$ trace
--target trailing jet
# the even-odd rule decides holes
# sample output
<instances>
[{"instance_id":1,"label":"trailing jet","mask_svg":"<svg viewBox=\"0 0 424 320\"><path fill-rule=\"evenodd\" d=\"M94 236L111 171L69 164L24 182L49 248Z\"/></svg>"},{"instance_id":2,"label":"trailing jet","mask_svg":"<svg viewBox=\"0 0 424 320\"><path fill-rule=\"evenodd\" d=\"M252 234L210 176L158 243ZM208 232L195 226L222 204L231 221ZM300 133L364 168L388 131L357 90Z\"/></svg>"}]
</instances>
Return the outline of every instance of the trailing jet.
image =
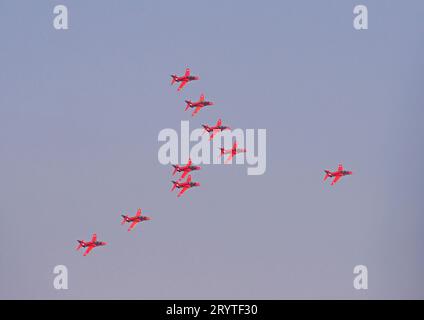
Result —
<instances>
[{"instance_id":1,"label":"trailing jet","mask_svg":"<svg viewBox=\"0 0 424 320\"><path fill-rule=\"evenodd\" d=\"M215 135L216 134L225 130L231 130L231 128L227 126L223 126L222 124L222 120L220 119L219 118L215 126L209 126L204 124L202 125L205 131L205 132L212 133L210 136L209 141L213 139Z\"/></svg>"},{"instance_id":2,"label":"trailing jet","mask_svg":"<svg viewBox=\"0 0 424 320\"><path fill-rule=\"evenodd\" d=\"M121 225L122 225L126 222L131 223L130 228L129 226L128 231L130 231L140 222L151 220L151 218L146 216L142 216L141 214L142 210L139 208L135 216L131 217L130 217L126 215L121 215L123 218Z\"/></svg>"},{"instance_id":3,"label":"trailing jet","mask_svg":"<svg viewBox=\"0 0 424 320\"><path fill-rule=\"evenodd\" d=\"M337 171L333 172L332 172L328 170L324 170L325 173L324 182L327 178L331 177L330 178L334 177L333 182L332 180L331 185L333 185L338 182L340 178L346 175L351 175L354 173L351 171L345 171L342 164L339 164Z\"/></svg>"},{"instance_id":4,"label":"trailing jet","mask_svg":"<svg viewBox=\"0 0 424 320\"><path fill-rule=\"evenodd\" d=\"M176 173L177 172L184 172L178 180L179 182L182 178L183 180L187 174L192 171L199 170L202 168L199 166L193 166L192 163L191 159L189 158L188 162L185 166L173 165L174 169L173 174L172 173L173 177Z\"/></svg>"},{"instance_id":5,"label":"trailing jet","mask_svg":"<svg viewBox=\"0 0 424 320\"><path fill-rule=\"evenodd\" d=\"M189 100L185 100L186 104L185 112L186 111L187 111L189 107L191 108L195 108L194 113L193 111L192 116L195 116L203 107L213 105L214 103L209 101L205 101L205 97L203 93L202 93L198 101L197 102L193 102Z\"/></svg>"},{"instance_id":6,"label":"trailing jet","mask_svg":"<svg viewBox=\"0 0 424 320\"><path fill-rule=\"evenodd\" d=\"M98 246L105 246L106 244L106 242L97 241L97 237L96 234L93 234L91 241L87 242L83 240L76 240L80 243L79 244L76 250L79 250L82 246L82 248L86 248L88 249L84 252L83 256L85 256L94 248Z\"/></svg>"},{"instance_id":7,"label":"trailing jet","mask_svg":"<svg viewBox=\"0 0 424 320\"><path fill-rule=\"evenodd\" d=\"M240 153L244 153L248 150L244 149L237 148L237 142L234 142L232 149L228 149L220 148L220 157L226 154L229 154L229 156L225 162L226 163L227 163L232 160L232 159L236 154Z\"/></svg>"},{"instance_id":8,"label":"trailing jet","mask_svg":"<svg viewBox=\"0 0 424 320\"><path fill-rule=\"evenodd\" d=\"M192 182L192 180L191 175L188 175L188 177L186 181L184 182L172 181L173 185L171 191L174 191L176 187L177 188L182 190L178 193L177 197L179 197L190 188L200 186L200 183L196 182Z\"/></svg>"},{"instance_id":9,"label":"trailing jet","mask_svg":"<svg viewBox=\"0 0 424 320\"><path fill-rule=\"evenodd\" d=\"M191 81L195 80L199 80L199 77L197 76L191 76L190 74L190 70L191 69L187 68L184 75L183 76L179 76L175 75L176 74L171 75L172 79L171 84L172 85L176 82L180 82L180 86L178 87L177 91L181 91L186 84Z\"/></svg>"}]
</instances>

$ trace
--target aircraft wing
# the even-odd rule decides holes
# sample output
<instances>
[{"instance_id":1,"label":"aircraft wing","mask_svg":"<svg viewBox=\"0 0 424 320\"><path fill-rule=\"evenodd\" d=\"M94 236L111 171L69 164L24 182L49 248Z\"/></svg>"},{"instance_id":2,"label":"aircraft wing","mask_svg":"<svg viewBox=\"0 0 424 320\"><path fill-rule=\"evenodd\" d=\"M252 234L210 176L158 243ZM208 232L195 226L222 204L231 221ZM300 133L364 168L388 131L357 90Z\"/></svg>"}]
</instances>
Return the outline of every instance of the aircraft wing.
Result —
<instances>
[{"instance_id":1,"label":"aircraft wing","mask_svg":"<svg viewBox=\"0 0 424 320\"><path fill-rule=\"evenodd\" d=\"M197 106L195 110L192 114L192 116L194 116L199 112L202 107L198 106L198 108Z\"/></svg>"},{"instance_id":2,"label":"aircraft wing","mask_svg":"<svg viewBox=\"0 0 424 320\"><path fill-rule=\"evenodd\" d=\"M184 179L188 173L188 171L184 171L180 178L180 180Z\"/></svg>"},{"instance_id":3,"label":"aircraft wing","mask_svg":"<svg viewBox=\"0 0 424 320\"><path fill-rule=\"evenodd\" d=\"M141 211L140 207L137 211L136 216L137 217L141 216L142 209Z\"/></svg>"},{"instance_id":4,"label":"aircraft wing","mask_svg":"<svg viewBox=\"0 0 424 320\"><path fill-rule=\"evenodd\" d=\"M139 221L133 221L129 228L128 227L128 231L131 231L136 225Z\"/></svg>"},{"instance_id":5,"label":"aircraft wing","mask_svg":"<svg viewBox=\"0 0 424 320\"><path fill-rule=\"evenodd\" d=\"M90 252L94 247L93 246L89 246L85 252L84 252L83 256L85 256L89 254Z\"/></svg>"},{"instance_id":6,"label":"aircraft wing","mask_svg":"<svg viewBox=\"0 0 424 320\"><path fill-rule=\"evenodd\" d=\"M336 176L332 182L331 181L331 185L335 185L333 184L337 183L337 181L342 177L340 176Z\"/></svg>"},{"instance_id":7,"label":"aircraft wing","mask_svg":"<svg viewBox=\"0 0 424 320\"><path fill-rule=\"evenodd\" d=\"M177 196L178 197L179 197L183 194L185 194L183 193L189 189L190 188L185 187L183 188L182 189Z\"/></svg>"},{"instance_id":8,"label":"aircraft wing","mask_svg":"<svg viewBox=\"0 0 424 320\"><path fill-rule=\"evenodd\" d=\"M177 90L178 91L182 90L185 85L186 85L188 81L184 80L186 81L181 81L180 85Z\"/></svg>"},{"instance_id":9,"label":"aircraft wing","mask_svg":"<svg viewBox=\"0 0 424 320\"><path fill-rule=\"evenodd\" d=\"M97 235L94 233L92 237L91 242L95 242L97 239Z\"/></svg>"}]
</instances>

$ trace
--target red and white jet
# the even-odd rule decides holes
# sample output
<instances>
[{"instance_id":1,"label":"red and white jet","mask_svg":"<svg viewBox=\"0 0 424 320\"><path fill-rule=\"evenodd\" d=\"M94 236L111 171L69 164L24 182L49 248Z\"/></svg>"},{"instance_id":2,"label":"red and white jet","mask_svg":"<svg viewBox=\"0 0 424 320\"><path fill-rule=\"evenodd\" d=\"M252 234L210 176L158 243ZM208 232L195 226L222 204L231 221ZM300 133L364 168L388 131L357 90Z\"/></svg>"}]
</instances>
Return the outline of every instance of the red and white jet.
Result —
<instances>
[{"instance_id":1,"label":"red and white jet","mask_svg":"<svg viewBox=\"0 0 424 320\"><path fill-rule=\"evenodd\" d=\"M206 132L211 133L212 131L212 134L210 136L209 141L213 139L216 134L225 130L231 130L231 128L227 126L223 126L222 124L222 120L220 119L219 118L215 126L209 126L204 124L202 125L205 131L204 133Z\"/></svg>"},{"instance_id":2,"label":"red and white jet","mask_svg":"<svg viewBox=\"0 0 424 320\"><path fill-rule=\"evenodd\" d=\"M214 103L210 101L205 101L205 97L203 93L202 93L198 101L194 102L193 102L190 100L185 100L186 104L185 112L186 111L187 111L189 107L191 108L195 108L194 113L193 111L192 116L195 116L203 107L208 106L214 105Z\"/></svg>"},{"instance_id":3,"label":"red and white jet","mask_svg":"<svg viewBox=\"0 0 424 320\"><path fill-rule=\"evenodd\" d=\"M236 154L240 153L244 153L248 150L244 149L237 148L237 142L234 142L232 149L228 149L220 148L220 157L226 154L229 154L229 156L225 162L226 163L227 163L232 160L232 159Z\"/></svg>"},{"instance_id":4,"label":"red and white jet","mask_svg":"<svg viewBox=\"0 0 424 320\"><path fill-rule=\"evenodd\" d=\"M146 216L141 216L142 210L139 208L135 216L131 217L130 217L127 215L121 215L123 218L121 225L122 225L127 222L132 224L130 226L127 231L130 231L140 222L151 220L151 218Z\"/></svg>"},{"instance_id":5,"label":"red and white jet","mask_svg":"<svg viewBox=\"0 0 424 320\"><path fill-rule=\"evenodd\" d=\"M188 163L184 166L175 165L171 165L174 167L173 176L177 173L175 172L184 172L178 180L179 182L182 178L183 180L187 174L192 171L199 170L201 169L201 167L192 165L192 161L189 157Z\"/></svg>"},{"instance_id":6,"label":"red and white jet","mask_svg":"<svg viewBox=\"0 0 424 320\"><path fill-rule=\"evenodd\" d=\"M190 70L191 69L187 68L184 75L183 76L179 76L175 75L176 74L171 75L172 79L171 84L172 85L176 82L180 82L180 86L178 87L177 91L181 91L186 84L191 81L195 80L199 80L199 77L197 76L191 76L190 74Z\"/></svg>"},{"instance_id":7,"label":"red and white jet","mask_svg":"<svg viewBox=\"0 0 424 320\"><path fill-rule=\"evenodd\" d=\"M84 252L83 256L85 256L94 248L98 246L105 246L107 242L97 241L97 237L96 234L93 234L91 241L87 242L83 240L76 240L80 243L79 244L76 250L79 250L82 246L82 248L86 248L88 249Z\"/></svg>"},{"instance_id":8,"label":"red and white jet","mask_svg":"<svg viewBox=\"0 0 424 320\"><path fill-rule=\"evenodd\" d=\"M337 171L333 172L332 172L328 170L324 170L325 174L324 181L329 177L334 177L333 182L332 180L331 185L333 185L338 182L340 178L346 175L351 175L354 173L351 171L345 171L342 164L339 164Z\"/></svg>"},{"instance_id":9,"label":"red and white jet","mask_svg":"<svg viewBox=\"0 0 424 320\"><path fill-rule=\"evenodd\" d=\"M192 180L191 175L188 175L188 177L186 181L184 182L172 181L173 185L171 191L174 191L176 187L177 188L182 190L178 193L177 197L179 197L190 188L200 186L200 183L196 182L192 182Z\"/></svg>"}]
</instances>

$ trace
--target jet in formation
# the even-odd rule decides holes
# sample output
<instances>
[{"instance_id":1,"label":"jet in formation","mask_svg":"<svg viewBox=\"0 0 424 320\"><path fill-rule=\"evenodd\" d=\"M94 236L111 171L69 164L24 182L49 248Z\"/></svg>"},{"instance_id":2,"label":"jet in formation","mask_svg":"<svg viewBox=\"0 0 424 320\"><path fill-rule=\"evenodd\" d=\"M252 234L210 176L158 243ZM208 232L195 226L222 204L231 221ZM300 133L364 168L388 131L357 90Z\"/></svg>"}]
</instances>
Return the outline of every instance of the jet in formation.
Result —
<instances>
[{"instance_id":1,"label":"jet in formation","mask_svg":"<svg viewBox=\"0 0 424 320\"><path fill-rule=\"evenodd\" d=\"M188 163L186 165L182 166L177 165L173 165L174 169L173 174L172 173L173 177L177 172L184 172L178 180L179 182L182 178L183 180L189 172L199 170L202 168L200 166L196 166L192 165L192 161L189 157Z\"/></svg>"},{"instance_id":2,"label":"jet in formation","mask_svg":"<svg viewBox=\"0 0 424 320\"><path fill-rule=\"evenodd\" d=\"M223 126L222 124L222 120L220 119L219 118L215 126L209 126L204 124L202 125L205 131L203 132L206 133L212 133L210 136L209 141L211 141L217 133L221 132L225 130L231 130L231 128L227 126Z\"/></svg>"},{"instance_id":3,"label":"jet in formation","mask_svg":"<svg viewBox=\"0 0 424 320\"><path fill-rule=\"evenodd\" d=\"M325 174L324 181L328 178L333 178L334 176L333 182L332 180L331 185L333 185L339 181L341 177L348 175L352 175L354 173L351 171L345 171L342 164L339 164L337 171L332 172L328 170L324 170Z\"/></svg>"},{"instance_id":4,"label":"jet in formation","mask_svg":"<svg viewBox=\"0 0 424 320\"><path fill-rule=\"evenodd\" d=\"M230 149L228 149L220 148L220 157L225 155L228 154L229 154L229 156L225 162L226 163L227 163L232 160L232 159L236 154L240 153L244 153L248 150L245 149L242 149L237 147L237 142L234 142L233 147Z\"/></svg>"},{"instance_id":5,"label":"jet in formation","mask_svg":"<svg viewBox=\"0 0 424 320\"><path fill-rule=\"evenodd\" d=\"M192 114L192 116L195 116L202 108L206 106L210 106L214 104L214 103L210 101L206 101L205 98L204 94L201 94L201 95L198 101L194 102L193 102L189 100L185 100L186 104L185 112L186 110L187 112L188 108L195 108L195 109Z\"/></svg>"},{"instance_id":6,"label":"jet in formation","mask_svg":"<svg viewBox=\"0 0 424 320\"><path fill-rule=\"evenodd\" d=\"M93 248L100 246L105 246L107 242L97 241L97 235L95 234L93 234L91 241L87 242L83 240L76 240L80 243L79 244L76 250L78 250L81 248L87 248L83 255L84 256L88 255Z\"/></svg>"},{"instance_id":7,"label":"jet in formation","mask_svg":"<svg viewBox=\"0 0 424 320\"><path fill-rule=\"evenodd\" d=\"M171 75L172 79L171 84L172 85L177 82L181 84L179 86L177 90L177 91L181 91L186 84L191 81L195 80L199 80L199 77L190 75L190 70L191 69L187 68L184 75L183 76L179 76L175 75L176 74Z\"/></svg>"},{"instance_id":8,"label":"jet in formation","mask_svg":"<svg viewBox=\"0 0 424 320\"><path fill-rule=\"evenodd\" d=\"M184 194L187 190L193 187L197 187L200 186L200 183L196 182L192 182L192 180L191 175L188 175L187 180L184 182L172 181L173 185L171 191L174 191L176 187L177 188L182 190L178 193L177 197L179 197Z\"/></svg>"},{"instance_id":9,"label":"jet in formation","mask_svg":"<svg viewBox=\"0 0 424 320\"><path fill-rule=\"evenodd\" d=\"M139 208L135 216L131 217L127 215L121 215L123 219L121 223L121 225L125 224L126 222L131 224L128 229L128 231L130 231L140 222L151 220L151 218L146 216L141 216L142 210Z\"/></svg>"}]
</instances>

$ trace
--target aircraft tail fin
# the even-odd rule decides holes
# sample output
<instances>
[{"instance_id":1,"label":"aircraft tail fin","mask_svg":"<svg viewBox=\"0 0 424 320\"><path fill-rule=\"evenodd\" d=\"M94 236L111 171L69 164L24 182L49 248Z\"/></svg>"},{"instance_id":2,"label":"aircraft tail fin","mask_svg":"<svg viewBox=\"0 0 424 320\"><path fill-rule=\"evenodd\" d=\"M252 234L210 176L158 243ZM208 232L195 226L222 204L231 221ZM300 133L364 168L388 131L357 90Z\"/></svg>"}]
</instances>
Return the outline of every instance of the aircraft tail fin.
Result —
<instances>
[{"instance_id":1,"label":"aircraft tail fin","mask_svg":"<svg viewBox=\"0 0 424 320\"><path fill-rule=\"evenodd\" d=\"M173 177L176 173L178 169L178 166L177 165L173 165L174 169L173 174L172 172Z\"/></svg>"},{"instance_id":2,"label":"aircraft tail fin","mask_svg":"<svg viewBox=\"0 0 424 320\"><path fill-rule=\"evenodd\" d=\"M203 134L202 132L202 135L208 132L208 129L210 129L208 125L204 125L203 123L202 127L204 128Z\"/></svg>"},{"instance_id":3,"label":"aircraft tail fin","mask_svg":"<svg viewBox=\"0 0 424 320\"><path fill-rule=\"evenodd\" d=\"M126 221L127 216L125 215L121 215L123 219L121 223L122 226Z\"/></svg>"},{"instance_id":4,"label":"aircraft tail fin","mask_svg":"<svg viewBox=\"0 0 424 320\"><path fill-rule=\"evenodd\" d=\"M77 250L79 250L82 246L82 241L81 240L77 240L79 244L78 245L76 249Z\"/></svg>"},{"instance_id":5,"label":"aircraft tail fin","mask_svg":"<svg viewBox=\"0 0 424 320\"><path fill-rule=\"evenodd\" d=\"M176 187L177 183L176 181L172 181L173 185L172 189L170 190L173 191L174 191Z\"/></svg>"},{"instance_id":6,"label":"aircraft tail fin","mask_svg":"<svg viewBox=\"0 0 424 320\"><path fill-rule=\"evenodd\" d=\"M176 81L176 77L178 76L174 75L171 75L172 79L171 81L171 85L173 85Z\"/></svg>"},{"instance_id":7,"label":"aircraft tail fin","mask_svg":"<svg viewBox=\"0 0 424 320\"><path fill-rule=\"evenodd\" d=\"M328 170L324 170L324 171L326 174L324 178L324 180L325 182L327 178L330 177L330 172Z\"/></svg>"},{"instance_id":8,"label":"aircraft tail fin","mask_svg":"<svg viewBox=\"0 0 424 320\"><path fill-rule=\"evenodd\" d=\"M191 101L189 100L185 100L186 104L186 107L184 111L187 111L188 109L191 105Z\"/></svg>"}]
</instances>

